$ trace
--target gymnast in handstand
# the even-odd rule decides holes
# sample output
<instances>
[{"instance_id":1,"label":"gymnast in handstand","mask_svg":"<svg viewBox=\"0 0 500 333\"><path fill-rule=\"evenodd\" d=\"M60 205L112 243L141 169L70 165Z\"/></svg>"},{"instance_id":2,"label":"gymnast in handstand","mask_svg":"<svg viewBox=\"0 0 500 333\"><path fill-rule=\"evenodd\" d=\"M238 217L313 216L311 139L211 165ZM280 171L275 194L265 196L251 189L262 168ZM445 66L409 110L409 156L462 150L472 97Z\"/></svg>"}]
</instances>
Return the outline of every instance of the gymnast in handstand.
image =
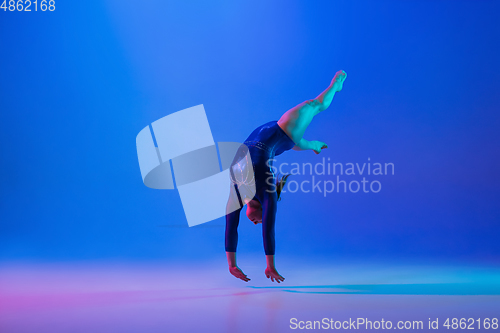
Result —
<instances>
[{"instance_id":1,"label":"gymnast in handstand","mask_svg":"<svg viewBox=\"0 0 500 333\"><path fill-rule=\"evenodd\" d=\"M274 157L290 149L299 151L306 150L313 150L317 155L327 146L326 142L305 140L303 136L313 117L329 107L336 92L340 92L347 75L342 69L336 73L328 88L314 99L305 101L284 113L278 121L272 121L259 127L252 132L237 152L230 169L232 185L227 207L225 239L225 247L230 273L234 276L246 282L250 280L236 264L236 250L238 238L237 231L241 209L246 203L247 207L246 215L255 224L262 223L263 238L267 264L265 271L266 277L279 283L284 281L284 277L279 274L275 267L275 221L278 201L280 193L286 182L287 176L276 179L273 170L272 162ZM253 192L243 190L245 186L253 188ZM248 172L249 168L253 168L253 172ZM247 162L250 155L251 163ZM254 176L249 178L248 174Z\"/></svg>"}]
</instances>

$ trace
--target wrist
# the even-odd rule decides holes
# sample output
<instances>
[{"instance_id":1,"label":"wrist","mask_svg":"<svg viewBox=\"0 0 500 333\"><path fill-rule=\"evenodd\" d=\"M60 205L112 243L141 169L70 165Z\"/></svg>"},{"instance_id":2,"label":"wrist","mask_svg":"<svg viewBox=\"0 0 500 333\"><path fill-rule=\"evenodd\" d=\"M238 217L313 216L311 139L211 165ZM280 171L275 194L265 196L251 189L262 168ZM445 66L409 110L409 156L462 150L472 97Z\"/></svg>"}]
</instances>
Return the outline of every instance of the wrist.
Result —
<instances>
[{"instance_id":1,"label":"wrist","mask_svg":"<svg viewBox=\"0 0 500 333\"><path fill-rule=\"evenodd\" d=\"M275 267L274 259L274 255L266 255L267 268L274 269Z\"/></svg>"},{"instance_id":2,"label":"wrist","mask_svg":"<svg viewBox=\"0 0 500 333\"><path fill-rule=\"evenodd\" d=\"M237 267L236 260L236 253L234 252L226 252L228 265L230 268L235 267Z\"/></svg>"}]
</instances>

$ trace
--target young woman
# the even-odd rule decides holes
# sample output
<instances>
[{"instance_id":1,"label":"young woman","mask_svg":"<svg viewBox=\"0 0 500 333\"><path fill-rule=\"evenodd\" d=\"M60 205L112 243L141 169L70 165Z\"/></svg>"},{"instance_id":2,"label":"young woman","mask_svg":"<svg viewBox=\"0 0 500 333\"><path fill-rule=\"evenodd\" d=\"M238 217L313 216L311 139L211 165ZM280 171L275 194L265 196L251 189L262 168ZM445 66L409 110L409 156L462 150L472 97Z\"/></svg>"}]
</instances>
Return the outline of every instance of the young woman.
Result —
<instances>
[{"instance_id":1,"label":"young woman","mask_svg":"<svg viewBox=\"0 0 500 333\"><path fill-rule=\"evenodd\" d=\"M279 283L285 280L275 268L275 242L274 231L277 203L281 191L286 181L286 176L277 180L272 170L272 161L274 157L288 150L312 150L318 155L327 145L322 141L308 141L303 138L304 133L314 116L329 107L336 92L341 90L347 75L342 69L336 73L328 88L314 99L306 101L287 111L278 121L274 121L264 124L253 131L236 154L231 167L232 194L228 201L228 207L241 207L247 205L247 217L256 224L262 223L263 238L267 264L265 271L266 277ZM236 251L238 236L237 231L241 208L235 210L229 208L226 218L225 247L230 273L236 277L246 282L250 280L236 264ZM245 186L256 190L254 192L245 190ZM246 157L248 152L251 158L251 164ZM249 168L253 168L253 173L249 172ZM254 175L249 179L248 175Z\"/></svg>"}]
</instances>

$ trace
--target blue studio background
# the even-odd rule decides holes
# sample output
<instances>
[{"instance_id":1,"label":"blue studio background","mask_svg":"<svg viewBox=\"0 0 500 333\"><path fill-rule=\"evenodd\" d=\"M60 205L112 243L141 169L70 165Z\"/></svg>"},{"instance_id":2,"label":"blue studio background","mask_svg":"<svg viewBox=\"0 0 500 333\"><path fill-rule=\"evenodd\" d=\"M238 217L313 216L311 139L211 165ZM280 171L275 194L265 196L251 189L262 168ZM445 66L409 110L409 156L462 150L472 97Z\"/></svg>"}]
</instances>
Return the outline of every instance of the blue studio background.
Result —
<instances>
[{"instance_id":1,"label":"blue studio background","mask_svg":"<svg viewBox=\"0 0 500 333\"><path fill-rule=\"evenodd\" d=\"M277 224L277 256L315 256L323 258L362 258L386 260L431 259L498 262L500 258L499 227L499 109L500 49L499 2L491 1L114 1L56 1L56 12L0 12L0 260L69 260L112 259L135 260L202 260L218 258L224 262L224 218L189 229L177 190L152 190L142 184L134 139L142 128L165 115L203 103L215 141L243 141L256 126L279 118L284 111L326 89L336 70L343 69L349 74L342 93L337 94L330 108L315 119L304 137L329 143L329 148L317 156L311 152L290 152L278 158L278 162L320 162L323 157L342 163L394 163L395 174L367 177L382 182L380 193L285 193L279 205ZM263 256L261 230L241 215L239 252ZM296 181L306 180L309 176L295 176Z\"/></svg>"}]
</instances>

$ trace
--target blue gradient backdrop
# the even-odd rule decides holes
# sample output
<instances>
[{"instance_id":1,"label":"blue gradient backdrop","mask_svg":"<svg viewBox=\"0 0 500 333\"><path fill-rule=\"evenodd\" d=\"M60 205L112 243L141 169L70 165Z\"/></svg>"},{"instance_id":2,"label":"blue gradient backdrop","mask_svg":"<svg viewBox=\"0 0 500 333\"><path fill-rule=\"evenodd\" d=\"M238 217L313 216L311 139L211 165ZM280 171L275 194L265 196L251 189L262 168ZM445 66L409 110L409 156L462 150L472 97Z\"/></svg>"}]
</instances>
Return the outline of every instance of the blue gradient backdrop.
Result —
<instances>
[{"instance_id":1,"label":"blue gradient backdrop","mask_svg":"<svg viewBox=\"0 0 500 333\"><path fill-rule=\"evenodd\" d=\"M500 200L499 155L500 97L498 93L500 48L499 1L273 1L112 1L57 1L55 12L0 12L0 260L78 260L111 259L138 260L202 260L224 256L223 218L195 228L188 228L177 190L151 190L142 184L134 138L142 128L167 114L204 103L215 141L242 141L258 124L277 119L289 108L322 92L338 69L348 72L347 81L330 108L315 119L305 137L327 142L330 147L319 156L309 152L288 152L278 162L320 162L323 157L341 163L390 162L395 164L395 175L367 177L382 182L381 193L357 194L286 193L279 207L277 225L277 255L392 260L434 260L499 262ZM242 215L239 252L263 254L261 231ZM295 176L296 181L308 180L308 176Z\"/></svg>"}]
</instances>

